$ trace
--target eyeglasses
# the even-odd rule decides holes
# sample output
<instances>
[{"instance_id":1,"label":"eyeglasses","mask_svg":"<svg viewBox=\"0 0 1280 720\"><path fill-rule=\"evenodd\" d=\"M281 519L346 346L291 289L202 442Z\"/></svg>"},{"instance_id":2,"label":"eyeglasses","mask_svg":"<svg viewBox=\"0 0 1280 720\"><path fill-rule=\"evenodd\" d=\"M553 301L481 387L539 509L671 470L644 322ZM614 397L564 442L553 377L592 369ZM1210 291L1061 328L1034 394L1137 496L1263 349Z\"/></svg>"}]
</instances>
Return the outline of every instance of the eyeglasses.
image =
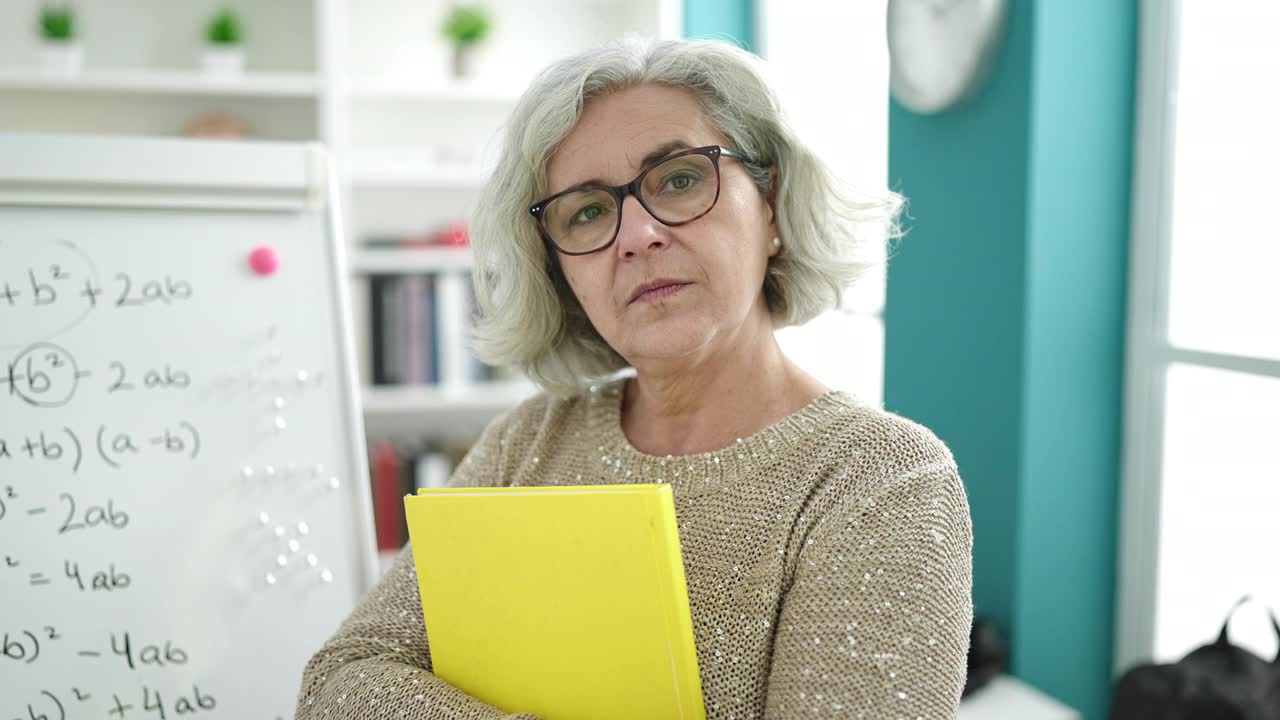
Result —
<instances>
[{"instance_id":1,"label":"eyeglasses","mask_svg":"<svg viewBox=\"0 0 1280 720\"><path fill-rule=\"evenodd\" d=\"M713 145L678 152L656 162L629 183L616 186L579 186L565 190L531 206L528 211L536 218L541 234L564 255L585 255L605 249L615 241L621 224L621 208L626 197L632 194L650 215L667 226L677 226L693 222L708 213L718 200L720 185L719 159L722 155L750 163L744 155L724 147Z\"/></svg>"}]
</instances>

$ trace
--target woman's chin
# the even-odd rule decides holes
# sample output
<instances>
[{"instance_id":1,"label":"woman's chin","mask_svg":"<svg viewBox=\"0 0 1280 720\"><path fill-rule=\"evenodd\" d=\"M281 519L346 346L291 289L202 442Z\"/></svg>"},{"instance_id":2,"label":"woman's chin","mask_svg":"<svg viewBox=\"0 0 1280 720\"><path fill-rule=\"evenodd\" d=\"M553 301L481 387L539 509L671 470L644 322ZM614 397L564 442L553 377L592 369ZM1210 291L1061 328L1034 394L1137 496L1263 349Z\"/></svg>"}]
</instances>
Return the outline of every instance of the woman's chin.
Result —
<instances>
[{"instance_id":1,"label":"woman's chin","mask_svg":"<svg viewBox=\"0 0 1280 720\"><path fill-rule=\"evenodd\" d=\"M632 362L675 360L692 357L707 347L714 334L701 323L691 323L686 319L682 321L672 318L667 320L652 322L628 334L621 354Z\"/></svg>"}]
</instances>

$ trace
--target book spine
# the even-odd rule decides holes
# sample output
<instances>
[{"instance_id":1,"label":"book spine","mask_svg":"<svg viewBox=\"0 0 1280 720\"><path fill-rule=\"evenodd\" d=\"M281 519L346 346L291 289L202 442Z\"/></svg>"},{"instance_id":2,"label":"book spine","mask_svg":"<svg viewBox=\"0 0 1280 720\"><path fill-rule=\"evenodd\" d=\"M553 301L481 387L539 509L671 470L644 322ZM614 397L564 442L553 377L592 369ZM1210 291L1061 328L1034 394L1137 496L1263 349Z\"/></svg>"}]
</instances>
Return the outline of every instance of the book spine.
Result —
<instances>
[{"instance_id":1,"label":"book spine","mask_svg":"<svg viewBox=\"0 0 1280 720\"><path fill-rule=\"evenodd\" d=\"M424 307L424 281L422 275L405 276L406 292L406 315L404 343L406 355L406 364L405 383L425 383L425 370L423 326L422 315Z\"/></svg>"},{"instance_id":2,"label":"book spine","mask_svg":"<svg viewBox=\"0 0 1280 720\"><path fill-rule=\"evenodd\" d=\"M406 532L401 499L403 494L400 479L400 460L396 448L388 443L377 443L371 447L372 460L371 467L376 544L379 551L395 551L403 545Z\"/></svg>"},{"instance_id":3,"label":"book spine","mask_svg":"<svg viewBox=\"0 0 1280 720\"><path fill-rule=\"evenodd\" d=\"M438 324L436 318L436 307L435 296L436 276L433 274L424 276L424 304L423 321L424 329L423 334L425 346L424 353L427 365L425 382L436 384L440 382L440 359L439 354L440 340L438 336Z\"/></svg>"},{"instance_id":4,"label":"book spine","mask_svg":"<svg viewBox=\"0 0 1280 720\"><path fill-rule=\"evenodd\" d=\"M399 354L401 325L400 289L402 284L400 276L389 276L384 279L382 298L384 328L383 365L384 369L383 376L386 384L394 384L402 382L401 359Z\"/></svg>"},{"instance_id":5,"label":"book spine","mask_svg":"<svg viewBox=\"0 0 1280 720\"><path fill-rule=\"evenodd\" d=\"M469 382L469 360L467 348L467 306L465 275L455 272L442 272L436 276L436 317L438 325L437 339L441 354L440 383L449 388L465 388Z\"/></svg>"},{"instance_id":6,"label":"book spine","mask_svg":"<svg viewBox=\"0 0 1280 720\"><path fill-rule=\"evenodd\" d=\"M397 318L398 322L396 335L398 374L396 382L400 384L406 384L412 382L412 364L410 338L412 323L411 311L412 307L412 297L411 276L401 274L398 278L397 309Z\"/></svg>"},{"instance_id":7,"label":"book spine","mask_svg":"<svg viewBox=\"0 0 1280 720\"><path fill-rule=\"evenodd\" d=\"M370 322L370 368L373 385L381 385L387 383L384 366L384 351L385 333L382 297L385 276L371 274L368 278Z\"/></svg>"}]
</instances>

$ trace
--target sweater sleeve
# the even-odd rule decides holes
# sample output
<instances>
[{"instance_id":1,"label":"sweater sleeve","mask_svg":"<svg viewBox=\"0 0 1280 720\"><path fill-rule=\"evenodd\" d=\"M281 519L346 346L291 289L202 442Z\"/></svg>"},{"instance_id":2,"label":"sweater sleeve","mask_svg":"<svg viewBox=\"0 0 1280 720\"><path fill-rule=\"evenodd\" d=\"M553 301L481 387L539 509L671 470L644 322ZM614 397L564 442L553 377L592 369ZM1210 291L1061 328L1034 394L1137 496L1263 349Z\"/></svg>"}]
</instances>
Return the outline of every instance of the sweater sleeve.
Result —
<instances>
[{"instance_id":1,"label":"sweater sleeve","mask_svg":"<svg viewBox=\"0 0 1280 720\"><path fill-rule=\"evenodd\" d=\"M819 717L844 718L955 718L966 675L966 660L972 616L972 532L966 494L953 464L939 463L898 476L869 495L851 496L825 514L805 538L791 584L784 596L777 624L767 690L765 718Z\"/></svg>"},{"instance_id":2,"label":"sweater sleeve","mask_svg":"<svg viewBox=\"0 0 1280 720\"><path fill-rule=\"evenodd\" d=\"M433 674L412 550L406 544L390 570L363 599L351 615L309 661L304 669L296 716L297 720L376 720L392 718L414 720L538 720L533 714L508 714L469 695ZM504 423L501 419L489 426L450 480L450 487L498 485L501 480L495 476Z\"/></svg>"}]
</instances>

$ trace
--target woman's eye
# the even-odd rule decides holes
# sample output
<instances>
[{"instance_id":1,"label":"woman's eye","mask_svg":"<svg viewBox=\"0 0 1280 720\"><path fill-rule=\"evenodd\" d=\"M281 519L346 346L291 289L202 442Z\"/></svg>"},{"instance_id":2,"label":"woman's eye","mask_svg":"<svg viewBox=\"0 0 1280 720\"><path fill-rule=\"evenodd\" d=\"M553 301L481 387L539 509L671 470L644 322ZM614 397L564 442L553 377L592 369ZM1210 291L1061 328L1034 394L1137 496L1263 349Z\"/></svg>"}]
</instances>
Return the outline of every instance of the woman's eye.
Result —
<instances>
[{"instance_id":1,"label":"woman's eye","mask_svg":"<svg viewBox=\"0 0 1280 720\"><path fill-rule=\"evenodd\" d=\"M575 213L570 222L575 225L591 222L599 217L604 212L599 205L592 205L584 208Z\"/></svg>"},{"instance_id":2,"label":"woman's eye","mask_svg":"<svg viewBox=\"0 0 1280 720\"><path fill-rule=\"evenodd\" d=\"M679 191L686 190L693 186L697 180L696 176L688 173L682 173L669 176L664 183L666 189Z\"/></svg>"}]
</instances>

